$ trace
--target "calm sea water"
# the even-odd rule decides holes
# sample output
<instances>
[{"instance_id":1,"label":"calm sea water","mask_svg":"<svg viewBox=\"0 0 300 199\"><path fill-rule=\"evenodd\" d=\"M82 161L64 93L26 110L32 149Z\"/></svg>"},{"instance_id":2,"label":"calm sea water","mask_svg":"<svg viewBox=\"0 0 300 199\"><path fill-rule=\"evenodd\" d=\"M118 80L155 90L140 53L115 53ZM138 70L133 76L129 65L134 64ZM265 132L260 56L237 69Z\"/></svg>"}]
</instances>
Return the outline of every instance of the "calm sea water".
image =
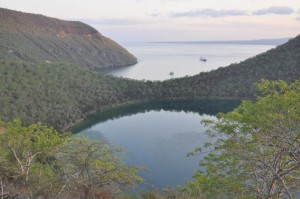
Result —
<instances>
[{"instance_id":1,"label":"calm sea water","mask_svg":"<svg viewBox=\"0 0 300 199\"><path fill-rule=\"evenodd\" d=\"M187 181L191 180L193 175L198 168L198 162L202 156L186 157L187 153L192 151L206 142L212 140L205 134L206 128L199 122L203 119L215 119L215 114L219 112L225 112L230 111L241 102L233 100L182 100L180 101L164 101L140 104L123 107L102 112L87 119L85 123L75 129L80 135L87 136L92 139L102 139L107 140L113 144L119 146L125 150L125 162L130 165L141 166L149 170L149 172L140 172L140 174L145 180L146 184L156 187L163 187L183 185Z\"/></svg>"},{"instance_id":2,"label":"calm sea water","mask_svg":"<svg viewBox=\"0 0 300 199\"><path fill-rule=\"evenodd\" d=\"M216 69L222 66L226 66L232 63L239 62L275 47L274 45L253 45L231 44L209 44L187 43L125 43L122 45L138 58L138 64L128 67L104 69L103 72L117 76L141 80L165 80L171 78L188 76ZM206 62L199 61L200 57L205 57L208 61ZM169 75L172 71L174 75Z\"/></svg>"}]
</instances>

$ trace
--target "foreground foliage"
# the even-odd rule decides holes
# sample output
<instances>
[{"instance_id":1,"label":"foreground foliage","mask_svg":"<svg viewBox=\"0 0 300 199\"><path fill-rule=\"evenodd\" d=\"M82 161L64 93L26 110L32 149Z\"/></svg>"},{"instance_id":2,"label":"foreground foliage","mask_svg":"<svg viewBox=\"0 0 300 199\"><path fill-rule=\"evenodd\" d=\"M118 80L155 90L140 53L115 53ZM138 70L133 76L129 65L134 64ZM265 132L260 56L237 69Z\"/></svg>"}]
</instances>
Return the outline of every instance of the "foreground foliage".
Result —
<instances>
[{"instance_id":1,"label":"foreground foliage","mask_svg":"<svg viewBox=\"0 0 300 199\"><path fill-rule=\"evenodd\" d=\"M86 138L71 137L66 134L59 134L53 129L38 123L27 126L23 126L19 120L14 120L11 122L5 123L1 123L0 140L0 176L1 198L9 198L20 197L27 198L105 198L114 197L133 185L143 180L136 175L137 168L126 166L120 159L118 154L120 150L115 148L104 142L91 141Z\"/></svg>"},{"instance_id":2,"label":"foreground foliage","mask_svg":"<svg viewBox=\"0 0 300 199\"><path fill-rule=\"evenodd\" d=\"M227 114L219 114L219 118L215 121L209 120L203 122L210 127L209 133L219 138L216 143L206 145L202 152L210 152L199 164L206 169L203 171L198 171L194 177L195 180L189 184L189 187L194 190L194 196L197 197L199 192L205 194L205 198L296 198L296 194L300 191L300 87L300 80L289 85L283 81L275 81L271 82L265 80L255 86L260 94L255 102L245 101L235 110Z\"/></svg>"}]
</instances>

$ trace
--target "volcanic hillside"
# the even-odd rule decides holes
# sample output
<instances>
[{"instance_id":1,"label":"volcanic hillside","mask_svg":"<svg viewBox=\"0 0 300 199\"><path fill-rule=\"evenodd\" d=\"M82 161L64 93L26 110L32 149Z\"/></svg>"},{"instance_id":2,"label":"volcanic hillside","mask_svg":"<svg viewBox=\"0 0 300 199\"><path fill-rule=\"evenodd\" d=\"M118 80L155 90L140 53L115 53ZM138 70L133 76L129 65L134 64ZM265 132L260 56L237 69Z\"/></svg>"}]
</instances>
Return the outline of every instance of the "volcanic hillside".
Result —
<instances>
[{"instance_id":1,"label":"volcanic hillside","mask_svg":"<svg viewBox=\"0 0 300 199\"><path fill-rule=\"evenodd\" d=\"M100 67L133 65L137 62L136 58L125 49L113 41L103 36L95 29L81 22L75 21L65 21L34 14L29 14L0 8L0 57L13 59L17 57L23 60L40 63L48 63L60 61L79 64L79 65L93 68Z\"/></svg>"}]
</instances>

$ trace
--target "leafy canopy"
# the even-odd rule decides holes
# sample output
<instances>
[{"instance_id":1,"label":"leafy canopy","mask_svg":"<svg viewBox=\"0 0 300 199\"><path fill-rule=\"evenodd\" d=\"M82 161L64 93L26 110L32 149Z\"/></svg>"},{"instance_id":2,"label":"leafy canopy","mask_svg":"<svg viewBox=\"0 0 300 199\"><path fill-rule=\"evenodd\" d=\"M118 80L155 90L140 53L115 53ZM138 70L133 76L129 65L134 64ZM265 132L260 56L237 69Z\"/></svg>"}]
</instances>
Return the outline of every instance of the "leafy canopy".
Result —
<instances>
[{"instance_id":1,"label":"leafy canopy","mask_svg":"<svg viewBox=\"0 0 300 199\"><path fill-rule=\"evenodd\" d=\"M120 150L103 141L92 141L83 137L72 137L67 134L61 134L52 128L45 126L40 123L32 124L24 127L19 119L15 119L10 122L0 122L0 176L1 198L13 198L17 197L28 198L93 198L114 197L121 192L129 188L137 182L141 182L143 179L136 175L138 168L125 165L119 157Z\"/></svg>"},{"instance_id":2,"label":"leafy canopy","mask_svg":"<svg viewBox=\"0 0 300 199\"><path fill-rule=\"evenodd\" d=\"M256 89L259 94L255 102L245 101L235 110L226 114L219 114L217 121L208 120L202 122L210 127L208 132L219 140L212 144L208 144L201 150L208 153L207 157L200 161L200 165L206 169L197 172L194 177L195 180L188 185L193 190L196 197L199 192L204 193L206 198L296 198L296 193L300 191L300 85L300 81L289 84L283 81L271 81L263 80L259 83L255 84Z\"/></svg>"}]
</instances>

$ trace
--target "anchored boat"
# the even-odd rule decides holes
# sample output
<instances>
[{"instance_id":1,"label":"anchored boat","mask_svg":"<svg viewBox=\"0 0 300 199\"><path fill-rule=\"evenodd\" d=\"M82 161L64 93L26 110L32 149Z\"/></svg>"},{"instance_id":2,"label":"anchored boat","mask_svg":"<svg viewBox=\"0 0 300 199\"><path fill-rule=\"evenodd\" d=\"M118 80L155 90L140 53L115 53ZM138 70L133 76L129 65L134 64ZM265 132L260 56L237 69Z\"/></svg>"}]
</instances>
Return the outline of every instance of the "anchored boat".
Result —
<instances>
[{"instance_id":1,"label":"anchored boat","mask_svg":"<svg viewBox=\"0 0 300 199\"><path fill-rule=\"evenodd\" d=\"M207 59L203 57L200 57L200 61L205 62L207 61Z\"/></svg>"}]
</instances>

